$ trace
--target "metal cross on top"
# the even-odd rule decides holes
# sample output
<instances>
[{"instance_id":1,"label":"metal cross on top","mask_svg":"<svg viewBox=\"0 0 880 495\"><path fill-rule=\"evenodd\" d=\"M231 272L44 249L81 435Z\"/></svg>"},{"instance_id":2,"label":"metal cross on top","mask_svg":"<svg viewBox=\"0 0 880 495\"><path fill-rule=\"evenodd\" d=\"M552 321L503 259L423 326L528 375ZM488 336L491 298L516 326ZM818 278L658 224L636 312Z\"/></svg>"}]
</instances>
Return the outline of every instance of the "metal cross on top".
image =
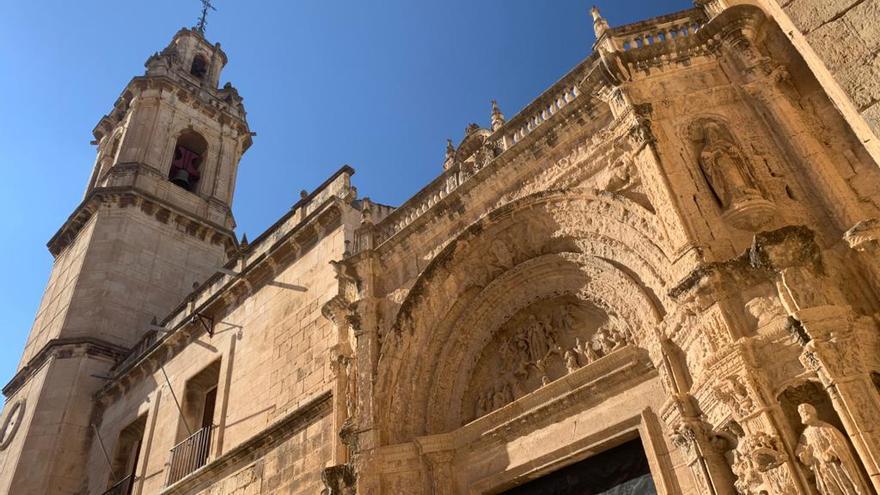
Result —
<instances>
[{"instance_id":1,"label":"metal cross on top","mask_svg":"<svg viewBox=\"0 0 880 495\"><path fill-rule=\"evenodd\" d=\"M200 0L202 4L202 9L200 18L196 28L199 33L204 34L205 29L207 24L207 17L209 10L218 10L212 5L211 0Z\"/></svg>"}]
</instances>

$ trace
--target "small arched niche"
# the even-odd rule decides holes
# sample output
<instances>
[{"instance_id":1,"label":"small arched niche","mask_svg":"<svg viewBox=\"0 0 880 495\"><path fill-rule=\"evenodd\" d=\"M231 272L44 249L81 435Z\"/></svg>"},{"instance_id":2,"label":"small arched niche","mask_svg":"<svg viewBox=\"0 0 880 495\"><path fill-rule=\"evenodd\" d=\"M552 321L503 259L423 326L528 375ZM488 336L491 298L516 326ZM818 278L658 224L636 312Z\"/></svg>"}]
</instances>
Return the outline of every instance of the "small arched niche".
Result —
<instances>
[{"instance_id":1,"label":"small arched niche","mask_svg":"<svg viewBox=\"0 0 880 495\"><path fill-rule=\"evenodd\" d=\"M168 177L172 183L190 192L196 192L201 172L201 168L207 149L207 141L199 134L192 130L188 130L181 134L176 143Z\"/></svg>"},{"instance_id":2,"label":"small arched niche","mask_svg":"<svg viewBox=\"0 0 880 495\"><path fill-rule=\"evenodd\" d=\"M193 59L190 70L190 73L197 78L202 79L206 76L208 68L208 63L204 56L197 54Z\"/></svg>"}]
</instances>

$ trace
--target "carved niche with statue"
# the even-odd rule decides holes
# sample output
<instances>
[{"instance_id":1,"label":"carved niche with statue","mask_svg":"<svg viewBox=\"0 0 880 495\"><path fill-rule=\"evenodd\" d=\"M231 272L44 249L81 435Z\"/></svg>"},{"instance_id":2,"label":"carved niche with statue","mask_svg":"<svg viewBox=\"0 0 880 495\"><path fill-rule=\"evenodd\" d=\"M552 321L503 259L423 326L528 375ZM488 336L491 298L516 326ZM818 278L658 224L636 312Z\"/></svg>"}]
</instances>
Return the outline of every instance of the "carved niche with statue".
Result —
<instances>
[{"instance_id":1,"label":"carved niche with statue","mask_svg":"<svg viewBox=\"0 0 880 495\"><path fill-rule=\"evenodd\" d=\"M468 421L481 417L510 403L631 343L631 332L614 317L591 305L574 297L564 297L535 303L517 313L496 331L492 340L486 347L479 359L463 404L464 418Z\"/></svg>"},{"instance_id":2,"label":"carved niche with statue","mask_svg":"<svg viewBox=\"0 0 880 495\"><path fill-rule=\"evenodd\" d=\"M722 210L724 219L736 228L751 231L757 231L764 227L776 210L775 206L765 198L760 189L749 159L726 124L715 118L704 117L693 121L688 128L688 135L694 145L700 171Z\"/></svg>"}]
</instances>

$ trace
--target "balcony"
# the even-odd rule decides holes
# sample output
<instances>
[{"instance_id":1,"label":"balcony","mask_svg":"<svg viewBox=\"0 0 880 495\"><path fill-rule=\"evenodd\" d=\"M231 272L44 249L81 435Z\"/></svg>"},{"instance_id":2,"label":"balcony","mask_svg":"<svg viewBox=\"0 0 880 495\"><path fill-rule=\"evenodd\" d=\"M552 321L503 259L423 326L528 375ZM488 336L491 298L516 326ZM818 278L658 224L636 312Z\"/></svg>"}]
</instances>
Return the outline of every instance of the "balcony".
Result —
<instances>
[{"instance_id":1,"label":"balcony","mask_svg":"<svg viewBox=\"0 0 880 495\"><path fill-rule=\"evenodd\" d=\"M166 482L166 486L172 485L202 467L206 464L209 456L211 441L211 437L213 430L213 426L206 426L193 434L181 442L171 449L171 453Z\"/></svg>"}]
</instances>

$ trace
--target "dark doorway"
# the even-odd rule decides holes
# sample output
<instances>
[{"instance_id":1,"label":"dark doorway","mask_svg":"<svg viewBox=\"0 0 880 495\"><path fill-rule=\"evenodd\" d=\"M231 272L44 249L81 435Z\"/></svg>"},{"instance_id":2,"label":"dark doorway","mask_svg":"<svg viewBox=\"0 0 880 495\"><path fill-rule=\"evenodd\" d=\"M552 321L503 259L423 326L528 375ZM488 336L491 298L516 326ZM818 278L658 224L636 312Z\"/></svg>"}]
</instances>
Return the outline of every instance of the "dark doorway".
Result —
<instances>
[{"instance_id":1,"label":"dark doorway","mask_svg":"<svg viewBox=\"0 0 880 495\"><path fill-rule=\"evenodd\" d=\"M554 472L502 493L505 495L655 495L656 491L650 472L647 459L640 441L636 439Z\"/></svg>"}]
</instances>

